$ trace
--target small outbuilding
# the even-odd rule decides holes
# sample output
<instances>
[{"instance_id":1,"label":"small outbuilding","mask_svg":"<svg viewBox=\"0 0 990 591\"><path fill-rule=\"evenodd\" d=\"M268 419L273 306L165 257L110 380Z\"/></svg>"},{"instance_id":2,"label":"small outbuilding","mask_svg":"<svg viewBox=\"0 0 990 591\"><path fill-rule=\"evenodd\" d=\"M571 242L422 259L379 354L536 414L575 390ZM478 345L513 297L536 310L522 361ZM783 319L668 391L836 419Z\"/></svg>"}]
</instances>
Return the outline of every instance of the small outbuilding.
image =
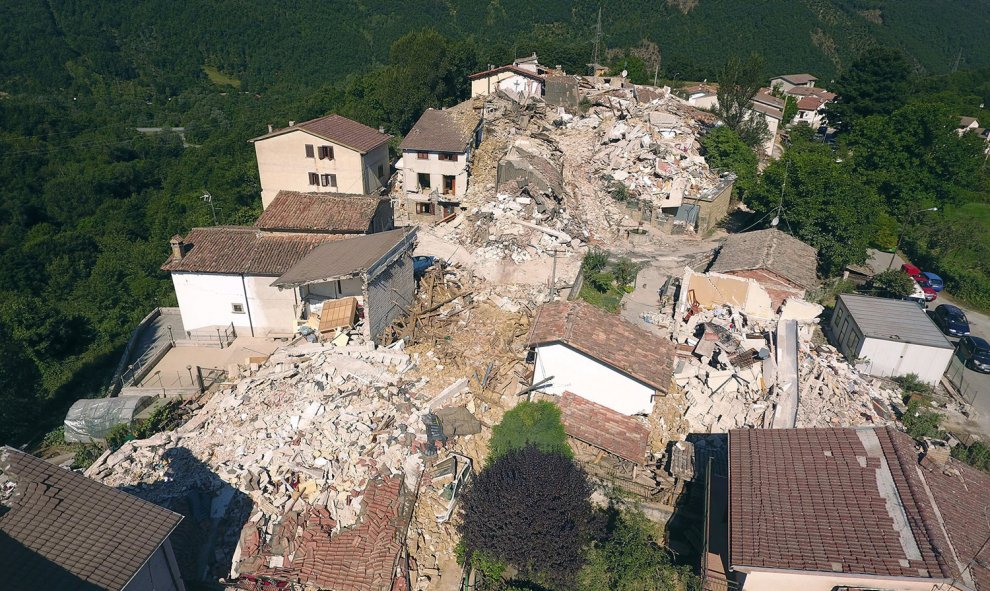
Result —
<instances>
[{"instance_id":1,"label":"small outbuilding","mask_svg":"<svg viewBox=\"0 0 990 591\"><path fill-rule=\"evenodd\" d=\"M813 247L786 233L775 228L729 235L709 269L712 272L753 279L766 289L771 298L771 307L775 310L789 297L804 298L807 290L817 287L817 252Z\"/></svg>"},{"instance_id":2,"label":"small outbuilding","mask_svg":"<svg viewBox=\"0 0 990 591\"><path fill-rule=\"evenodd\" d=\"M829 326L830 337L834 345L847 357L855 360L856 367L867 374L883 377L894 377L914 373L925 383L934 384L940 380L952 358L954 347L916 302L843 293L838 298Z\"/></svg>"}]
</instances>

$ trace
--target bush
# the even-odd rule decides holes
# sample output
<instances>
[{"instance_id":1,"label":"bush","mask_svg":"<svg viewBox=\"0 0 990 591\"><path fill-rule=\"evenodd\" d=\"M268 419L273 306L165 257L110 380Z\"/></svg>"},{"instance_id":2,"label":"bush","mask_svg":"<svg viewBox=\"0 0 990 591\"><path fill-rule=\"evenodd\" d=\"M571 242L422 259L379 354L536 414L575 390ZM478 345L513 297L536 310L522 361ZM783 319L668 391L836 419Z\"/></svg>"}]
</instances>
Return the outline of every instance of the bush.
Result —
<instances>
[{"instance_id":1,"label":"bush","mask_svg":"<svg viewBox=\"0 0 990 591\"><path fill-rule=\"evenodd\" d=\"M616 281L621 285L625 286L634 282L639 271L639 266L626 257L622 257L615 262L612 269Z\"/></svg>"},{"instance_id":2,"label":"bush","mask_svg":"<svg viewBox=\"0 0 990 591\"><path fill-rule=\"evenodd\" d=\"M119 449L127 441L135 439L135 435L132 432L130 425L126 423L120 423L113 426L106 434L104 438L108 449L113 452Z\"/></svg>"},{"instance_id":3,"label":"bush","mask_svg":"<svg viewBox=\"0 0 990 591\"><path fill-rule=\"evenodd\" d=\"M93 464L104 451L103 447L95 444L85 444L79 446L76 450L71 468L78 470L84 470Z\"/></svg>"},{"instance_id":4,"label":"bush","mask_svg":"<svg viewBox=\"0 0 990 591\"><path fill-rule=\"evenodd\" d=\"M594 274L604 269L608 263L608 253L604 250L598 247L592 247L585 256L582 262L582 270L587 274Z\"/></svg>"},{"instance_id":5,"label":"bush","mask_svg":"<svg viewBox=\"0 0 990 591\"><path fill-rule=\"evenodd\" d=\"M614 200L621 202L625 202L630 198L630 194L626 186L620 182L613 182L609 189L609 193Z\"/></svg>"},{"instance_id":6,"label":"bush","mask_svg":"<svg viewBox=\"0 0 990 591\"><path fill-rule=\"evenodd\" d=\"M980 441L977 441L968 447L962 444L956 445L952 450L952 456L974 467L984 471L990 472L990 447Z\"/></svg>"},{"instance_id":7,"label":"bush","mask_svg":"<svg viewBox=\"0 0 990 591\"><path fill-rule=\"evenodd\" d=\"M534 445L528 445L523 448L511 450L488 465L467 488L461 497L459 534L469 557L483 551L489 560L502 561L518 568L521 577L545 586L570 588L584 561L583 551L595 533L595 515L589 499L593 488L583 471L568 458L560 454L543 452Z\"/></svg>"},{"instance_id":8,"label":"bush","mask_svg":"<svg viewBox=\"0 0 990 591\"><path fill-rule=\"evenodd\" d=\"M588 277L588 281L594 289L601 293L606 293L611 290L616 280L615 276L613 274L606 272L594 273Z\"/></svg>"},{"instance_id":9,"label":"bush","mask_svg":"<svg viewBox=\"0 0 990 591\"><path fill-rule=\"evenodd\" d=\"M41 443L42 447L51 448L66 445L64 433L64 425L61 425L45 434Z\"/></svg>"},{"instance_id":10,"label":"bush","mask_svg":"<svg viewBox=\"0 0 990 591\"><path fill-rule=\"evenodd\" d=\"M906 397L916 393L927 393L931 391L931 386L919 379L918 374L910 373L903 376L894 377L893 381L899 385Z\"/></svg>"},{"instance_id":11,"label":"bush","mask_svg":"<svg viewBox=\"0 0 990 591\"><path fill-rule=\"evenodd\" d=\"M929 402L925 399L917 399L910 401L906 411L902 417L902 422L908 434L917 439L926 437L938 439L942 439L944 435L940 429L940 423L943 415L929 409Z\"/></svg>"},{"instance_id":12,"label":"bush","mask_svg":"<svg viewBox=\"0 0 990 591\"><path fill-rule=\"evenodd\" d=\"M878 274L873 277L870 282L871 287L880 293L889 297L902 298L912 294L915 283L911 277L899 269L892 269Z\"/></svg>"},{"instance_id":13,"label":"bush","mask_svg":"<svg viewBox=\"0 0 990 591\"><path fill-rule=\"evenodd\" d=\"M560 419L560 409L553 403L546 401L531 402L525 401L505 413L501 422L494 426L489 446L489 463L505 455L511 451L534 445L542 452L556 454L571 458L573 453L567 442L567 437Z\"/></svg>"}]
</instances>

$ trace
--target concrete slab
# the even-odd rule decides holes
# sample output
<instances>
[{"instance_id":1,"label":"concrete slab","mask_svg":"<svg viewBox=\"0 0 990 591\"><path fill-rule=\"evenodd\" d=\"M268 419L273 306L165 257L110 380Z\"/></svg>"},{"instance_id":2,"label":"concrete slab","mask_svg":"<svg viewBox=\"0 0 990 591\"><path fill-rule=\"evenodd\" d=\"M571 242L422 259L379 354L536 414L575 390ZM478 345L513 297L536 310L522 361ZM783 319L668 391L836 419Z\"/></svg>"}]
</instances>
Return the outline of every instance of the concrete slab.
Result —
<instances>
[{"instance_id":1,"label":"concrete slab","mask_svg":"<svg viewBox=\"0 0 990 591\"><path fill-rule=\"evenodd\" d=\"M253 356L268 356L284 343L269 338L257 337L239 336L225 349L202 347L173 347L151 370L138 385L143 388L155 388L160 387L164 389L191 387L195 386L195 367L199 367L226 370L231 363L244 364L247 358Z\"/></svg>"}]
</instances>

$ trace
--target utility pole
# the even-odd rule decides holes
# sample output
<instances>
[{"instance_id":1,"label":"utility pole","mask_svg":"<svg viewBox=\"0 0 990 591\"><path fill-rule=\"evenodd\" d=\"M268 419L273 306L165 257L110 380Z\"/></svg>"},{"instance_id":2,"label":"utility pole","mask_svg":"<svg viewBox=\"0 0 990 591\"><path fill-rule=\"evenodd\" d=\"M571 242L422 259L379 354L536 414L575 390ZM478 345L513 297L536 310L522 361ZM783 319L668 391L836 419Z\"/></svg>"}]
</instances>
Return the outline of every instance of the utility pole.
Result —
<instances>
[{"instance_id":1,"label":"utility pole","mask_svg":"<svg viewBox=\"0 0 990 591\"><path fill-rule=\"evenodd\" d=\"M210 206L211 211L213 219L214 226L218 226L218 221L216 209L213 202L213 197L208 191L204 191L204 193L201 198L205 202Z\"/></svg>"},{"instance_id":2,"label":"utility pole","mask_svg":"<svg viewBox=\"0 0 990 591\"><path fill-rule=\"evenodd\" d=\"M958 51L954 66L952 70L954 74L958 69L961 58L961 52L962 54L961 47L960 47L959 51Z\"/></svg>"},{"instance_id":3,"label":"utility pole","mask_svg":"<svg viewBox=\"0 0 990 591\"><path fill-rule=\"evenodd\" d=\"M600 50L600 43L602 34L601 29L601 6L599 9L596 27L593 56L590 75L594 75L595 73L594 69L599 64Z\"/></svg>"}]
</instances>

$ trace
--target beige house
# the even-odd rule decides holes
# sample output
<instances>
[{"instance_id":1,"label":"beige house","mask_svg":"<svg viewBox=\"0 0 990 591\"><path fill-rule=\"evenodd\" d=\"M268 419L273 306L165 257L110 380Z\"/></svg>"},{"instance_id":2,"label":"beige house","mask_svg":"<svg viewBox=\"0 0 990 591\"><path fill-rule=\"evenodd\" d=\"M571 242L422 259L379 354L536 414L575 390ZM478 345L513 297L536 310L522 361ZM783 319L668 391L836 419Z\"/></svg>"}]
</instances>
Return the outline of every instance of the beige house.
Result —
<instances>
[{"instance_id":1,"label":"beige house","mask_svg":"<svg viewBox=\"0 0 990 591\"><path fill-rule=\"evenodd\" d=\"M750 105L751 109L749 112L749 117L763 117L767 123L769 134L768 139L764 142L762 149L767 156L772 156L775 142L779 129L782 124L785 104L784 100L772 95L766 89L762 89L751 100Z\"/></svg>"},{"instance_id":2,"label":"beige house","mask_svg":"<svg viewBox=\"0 0 990 591\"><path fill-rule=\"evenodd\" d=\"M438 217L443 217L454 212L467 189L473 150L480 144L482 137L480 102L471 99L448 109L427 109L399 146L403 153L402 162L402 184L407 196L403 203L410 215Z\"/></svg>"},{"instance_id":3,"label":"beige house","mask_svg":"<svg viewBox=\"0 0 990 591\"><path fill-rule=\"evenodd\" d=\"M814 248L792 236L775 228L728 235L708 271L756 280L770 295L773 309L777 310L788 297L804 298L808 290L817 287L817 253Z\"/></svg>"},{"instance_id":4,"label":"beige house","mask_svg":"<svg viewBox=\"0 0 990 591\"><path fill-rule=\"evenodd\" d=\"M512 64L499 67L491 67L487 70L469 75L472 97L485 96L501 91L515 100L520 101L534 96L538 97L543 95L548 69L539 64L535 52L532 56L514 60Z\"/></svg>"},{"instance_id":5,"label":"beige house","mask_svg":"<svg viewBox=\"0 0 990 591\"><path fill-rule=\"evenodd\" d=\"M267 134L250 140L255 146L262 191L262 204L266 209L280 190L303 192L365 194L373 193L385 185L390 175L388 148L390 135L334 113L320 118L300 123L291 122L288 128L272 130Z\"/></svg>"},{"instance_id":6,"label":"beige house","mask_svg":"<svg viewBox=\"0 0 990 591\"><path fill-rule=\"evenodd\" d=\"M688 104L697 108L706 110L711 109L718 104L717 93L717 85L701 83L675 90L675 94L685 100Z\"/></svg>"},{"instance_id":7,"label":"beige house","mask_svg":"<svg viewBox=\"0 0 990 591\"><path fill-rule=\"evenodd\" d=\"M801 74L791 74L783 75L770 79L770 88L778 88L785 93L795 87L814 87L815 83L818 79L812 75L805 73Z\"/></svg>"},{"instance_id":8,"label":"beige house","mask_svg":"<svg viewBox=\"0 0 990 591\"><path fill-rule=\"evenodd\" d=\"M746 429L729 431L728 440L728 487L712 482L706 544L711 549L704 562L705 589L730 588L746 591L799 590L803 591L872 590L897 591L985 591L990 589L990 526L986 519L990 475L950 457L948 445L931 441L919 447L910 436L892 427L781 429Z\"/></svg>"}]
</instances>

